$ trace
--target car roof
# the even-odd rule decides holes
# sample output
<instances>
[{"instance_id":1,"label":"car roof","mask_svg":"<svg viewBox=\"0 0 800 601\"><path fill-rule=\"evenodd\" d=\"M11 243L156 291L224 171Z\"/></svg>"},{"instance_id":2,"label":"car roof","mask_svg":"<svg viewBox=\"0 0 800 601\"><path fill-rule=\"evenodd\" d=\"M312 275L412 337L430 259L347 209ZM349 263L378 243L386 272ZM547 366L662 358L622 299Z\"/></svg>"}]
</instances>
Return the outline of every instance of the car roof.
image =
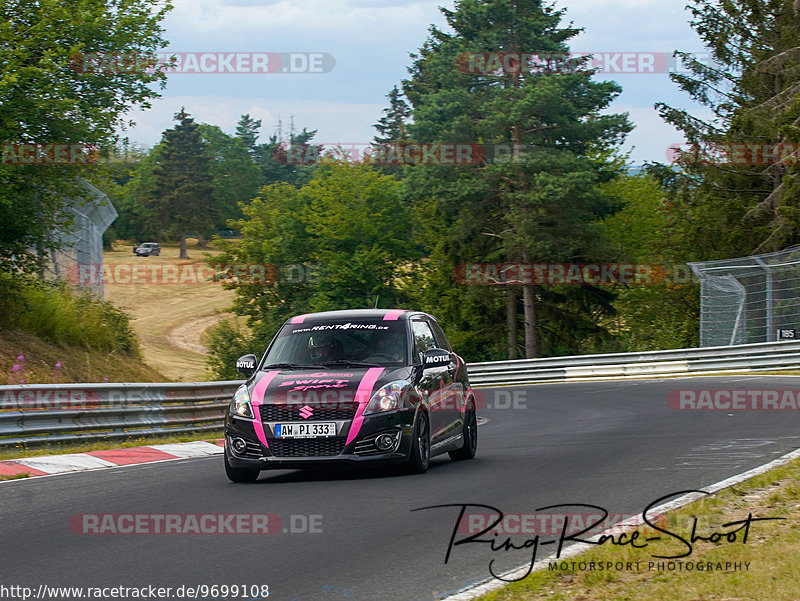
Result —
<instances>
[{"instance_id":1,"label":"car roof","mask_svg":"<svg viewBox=\"0 0 800 601\"><path fill-rule=\"evenodd\" d=\"M289 319L286 323L304 323L307 321L312 321L316 322L325 321L357 320L382 320L387 321L406 320L413 315L427 315L418 311L414 311L402 309L357 309L353 310L340 310L314 313L299 315Z\"/></svg>"}]
</instances>

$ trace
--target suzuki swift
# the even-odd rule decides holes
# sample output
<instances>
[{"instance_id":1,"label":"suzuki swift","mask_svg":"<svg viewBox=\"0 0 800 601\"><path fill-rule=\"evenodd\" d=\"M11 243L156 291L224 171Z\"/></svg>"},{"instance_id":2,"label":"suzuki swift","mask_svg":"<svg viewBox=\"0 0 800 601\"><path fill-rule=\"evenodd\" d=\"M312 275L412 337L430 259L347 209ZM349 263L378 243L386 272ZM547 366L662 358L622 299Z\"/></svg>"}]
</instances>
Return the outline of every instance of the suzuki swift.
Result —
<instances>
[{"instance_id":1,"label":"suzuki swift","mask_svg":"<svg viewBox=\"0 0 800 601\"><path fill-rule=\"evenodd\" d=\"M431 458L447 452L453 460L473 459L477 448L477 423L475 398L463 359L453 352L440 325L432 316L417 311L372 309L323 312L292 317L281 327L260 360L253 354L237 359L237 369L249 378L235 393L225 419L224 465L228 478L235 482L255 482L261 470L376 464L401 464L410 472L426 472Z\"/></svg>"}]
</instances>

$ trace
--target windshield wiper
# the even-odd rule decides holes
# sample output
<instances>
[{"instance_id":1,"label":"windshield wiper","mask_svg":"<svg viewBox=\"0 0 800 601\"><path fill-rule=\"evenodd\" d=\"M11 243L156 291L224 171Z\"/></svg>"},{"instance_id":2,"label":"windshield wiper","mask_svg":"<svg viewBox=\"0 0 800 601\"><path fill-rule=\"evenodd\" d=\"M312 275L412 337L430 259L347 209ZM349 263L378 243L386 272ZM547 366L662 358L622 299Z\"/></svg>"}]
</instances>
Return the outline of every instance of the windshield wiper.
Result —
<instances>
[{"instance_id":1,"label":"windshield wiper","mask_svg":"<svg viewBox=\"0 0 800 601\"><path fill-rule=\"evenodd\" d=\"M315 368L319 366L316 364L301 364L282 362L284 363L274 363L265 365L260 369L264 370L272 368L304 368L302 369L311 368Z\"/></svg>"},{"instance_id":2,"label":"windshield wiper","mask_svg":"<svg viewBox=\"0 0 800 601\"><path fill-rule=\"evenodd\" d=\"M354 360L336 360L322 363L320 364L327 367L332 366L340 366L338 365L346 366L350 365L354 366L369 367L383 367L377 364Z\"/></svg>"}]
</instances>

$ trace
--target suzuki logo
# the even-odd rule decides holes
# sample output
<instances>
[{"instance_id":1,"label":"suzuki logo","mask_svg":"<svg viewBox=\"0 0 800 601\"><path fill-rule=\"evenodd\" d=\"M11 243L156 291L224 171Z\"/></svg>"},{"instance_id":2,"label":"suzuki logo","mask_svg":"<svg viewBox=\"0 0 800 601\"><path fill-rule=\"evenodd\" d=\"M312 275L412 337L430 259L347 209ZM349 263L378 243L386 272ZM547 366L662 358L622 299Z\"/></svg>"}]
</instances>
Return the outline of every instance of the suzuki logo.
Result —
<instances>
[{"instance_id":1,"label":"suzuki logo","mask_svg":"<svg viewBox=\"0 0 800 601\"><path fill-rule=\"evenodd\" d=\"M299 411L300 416L304 419L307 419L313 416L313 408L307 405L304 405Z\"/></svg>"}]
</instances>

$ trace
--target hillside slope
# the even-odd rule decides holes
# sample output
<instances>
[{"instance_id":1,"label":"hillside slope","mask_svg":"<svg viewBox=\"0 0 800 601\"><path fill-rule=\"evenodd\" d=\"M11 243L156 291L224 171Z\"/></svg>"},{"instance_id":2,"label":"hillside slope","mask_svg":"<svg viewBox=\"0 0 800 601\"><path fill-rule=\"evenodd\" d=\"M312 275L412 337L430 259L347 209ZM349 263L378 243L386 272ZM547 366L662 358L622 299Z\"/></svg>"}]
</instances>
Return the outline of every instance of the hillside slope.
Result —
<instances>
[{"instance_id":1,"label":"hillside slope","mask_svg":"<svg viewBox=\"0 0 800 601\"><path fill-rule=\"evenodd\" d=\"M0 384L26 384L88 382L164 382L169 380L162 373L147 365L138 357L125 353L106 352L90 349L60 345L45 341L35 335L15 329L1 329L0 334Z\"/></svg>"}]
</instances>

